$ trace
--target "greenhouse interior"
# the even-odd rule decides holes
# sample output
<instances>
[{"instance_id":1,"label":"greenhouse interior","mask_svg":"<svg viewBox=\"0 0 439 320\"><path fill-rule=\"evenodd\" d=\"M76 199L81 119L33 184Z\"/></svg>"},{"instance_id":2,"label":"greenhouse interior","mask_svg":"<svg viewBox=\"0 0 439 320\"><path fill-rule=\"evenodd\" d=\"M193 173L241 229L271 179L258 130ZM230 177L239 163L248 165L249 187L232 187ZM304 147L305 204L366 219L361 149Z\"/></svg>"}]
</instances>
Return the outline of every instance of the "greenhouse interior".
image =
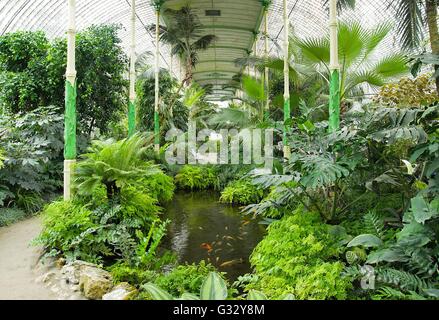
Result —
<instances>
[{"instance_id":1,"label":"greenhouse interior","mask_svg":"<svg viewBox=\"0 0 439 320\"><path fill-rule=\"evenodd\" d=\"M439 57L438 0L13 0L0 0L0 300L439 300Z\"/></svg>"}]
</instances>

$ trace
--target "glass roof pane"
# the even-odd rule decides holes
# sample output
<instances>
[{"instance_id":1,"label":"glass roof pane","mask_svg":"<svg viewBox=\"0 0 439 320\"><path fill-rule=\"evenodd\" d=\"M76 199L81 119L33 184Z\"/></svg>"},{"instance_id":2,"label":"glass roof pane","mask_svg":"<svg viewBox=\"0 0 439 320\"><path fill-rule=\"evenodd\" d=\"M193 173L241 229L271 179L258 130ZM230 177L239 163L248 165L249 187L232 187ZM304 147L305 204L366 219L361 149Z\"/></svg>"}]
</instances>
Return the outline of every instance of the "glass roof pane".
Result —
<instances>
[{"instance_id":1,"label":"glass roof pane","mask_svg":"<svg viewBox=\"0 0 439 320\"><path fill-rule=\"evenodd\" d=\"M221 84L220 78L230 78L240 70L232 62L238 57L246 56L252 48L253 31L259 30L262 8L260 0L189 0L190 5L197 11L203 24L207 26L206 32L218 34L220 44L199 55L201 62L197 68L195 77L207 83ZM44 30L50 38L65 36L67 12L67 0L0 0L0 34L21 30ZM129 48L130 0L77 0L77 29L83 29L93 24L117 23L122 25L120 36L127 53ZM328 32L328 13L323 4L325 0L287 0L290 21L296 34L301 37L320 36ZM384 21L394 21L395 9L390 4L391 0L357 0L356 10L346 10L340 14L340 19L355 19L368 27ZM155 50L154 36L145 27L155 22L155 14L150 0L137 0L137 54ZM271 38L279 41L283 40L282 12L283 0L273 0L269 13L269 33ZM383 55L398 48L397 36L394 31L387 38L377 52ZM162 46L161 67L169 68L171 61L168 47ZM206 17L205 9L218 9L222 11L222 17ZM188 1L176 0L167 0L166 6L177 7L188 3ZM270 54L281 54L275 44L270 44ZM260 37L256 48L260 54L264 49ZM178 65L175 58L173 64L174 74L179 75Z\"/></svg>"}]
</instances>

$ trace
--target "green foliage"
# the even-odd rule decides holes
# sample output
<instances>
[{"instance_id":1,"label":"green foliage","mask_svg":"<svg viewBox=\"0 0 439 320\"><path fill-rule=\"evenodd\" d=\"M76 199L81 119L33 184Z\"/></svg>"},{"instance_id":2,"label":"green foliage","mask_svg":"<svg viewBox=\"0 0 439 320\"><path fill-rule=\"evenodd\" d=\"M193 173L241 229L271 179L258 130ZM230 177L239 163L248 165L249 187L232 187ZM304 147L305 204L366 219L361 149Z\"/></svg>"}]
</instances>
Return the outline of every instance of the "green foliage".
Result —
<instances>
[{"instance_id":1,"label":"green foliage","mask_svg":"<svg viewBox=\"0 0 439 320\"><path fill-rule=\"evenodd\" d=\"M157 273L155 271L149 270L143 267L134 267L126 263L116 263L108 268L109 272L112 274L113 280L116 283L127 282L133 285L140 285L149 282L153 281L157 277Z\"/></svg>"},{"instance_id":2,"label":"green foliage","mask_svg":"<svg viewBox=\"0 0 439 320\"><path fill-rule=\"evenodd\" d=\"M57 201L47 206L44 210L42 215L43 219L43 230L40 236L37 238L36 243L43 244L49 256L55 256L61 252L71 258L79 258L85 260L95 260L100 250L107 252L107 248L97 241L92 233L99 229L99 225L92 222L92 212L79 204L71 202Z\"/></svg>"},{"instance_id":3,"label":"green foliage","mask_svg":"<svg viewBox=\"0 0 439 320\"><path fill-rule=\"evenodd\" d=\"M106 188L108 200L119 195L120 189L126 186L135 186L142 187L142 182L146 177L162 173L159 169L150 163L144 162L143 157L147 150L147 139L138 134L130 138L122 140L117 142L111 139L104 141L95 141L89 149L89 153L82 156L83 160L75 167L75 181L77 192L81 195L91 195L95 189L103 185Z\"/></svg>"},{"instance_id":4,"label":"green foliage","mask_svg":"<svg viewBox=\"0 0 439 320\"><path fill-rule=\"evenodd\" d=\"M198 166L184 165L174 179L176 183L178 188L188 190L205 190L211 188L213 188L216 182L216 174L214 169L210 167L204 166Z\"/></svg>"},{"instance_id":5,"label":"green foliage","mask_svg":"<svg viewBox=\"0 0 439 320\"><path fill-rule=\"evenodd\" d=\"M59 115L59 111L53 107L44 107L22 114L15 114L5 113L0 118L0 148L2 152L3 166L0 170L0 205L17 205L30 212L34 212L41 208L41 202L38 198L43 197L47 198L61 187L62 183L61 179L63 152L63 117Z\"/></svg>"},{"instance_id":6,"label":"green foliage","mask_svg":"<svg viewBox=\"0 0 439 320\"><path fill-rule=\"evenodd\" d=\"M13 113L30 111L39 107L52 104L51 97L51 89L47 85L48 72L47 67L47 54L50 44L43 32L20 31L15 33L9 33L0 37L0 104Z\"/></svg>"},{"instance_id":7,"label":"green foliage","mask_svg":"<svg viewBox=\"0 0 439 320\"><path fill-rule=\"evenodd\" d=\"M73 202L57 202L47 207L43 215L45 219L43 232L37 242L44 245L49 255L63 254L70 259L80 259L93 262L120 259L133 266L140 267L152 267L161 259L156 258L156 252L161 239L165 233L167 222L161 223L158 219L158 214L162 209L157 205L158 199L145 187L143 182L150 176L163 174L158 168L143 160L146 149L147 140L138 134L128 139L117 142L111 140L94 142L88 153L81 158L85 159L78 163L75 171L76 193ZM158 185L151 184L151 188Z\"/></svg>"},{"instance_id":8,"label":"green foliage","mask_svg":"<svg viewBox=\"0 0 439 320\"><path fill-rule=\"evenodd\" d=\"M182 84L190 84L192 80L194 67L198 61L199 53L206 50L217 38L215 35L203 33L204 28L194 10L187 5L177 10L167 8L164 12L163 16L166 22L166 26L160 26L160 40L165 43L171 46L171 55L178 56L183 63L185 68L186 74ZM155 25L151 25L149 29L155 33Z\"/></svg>"},{"instance_id":9,"label":"green foliage","mask_svg":"<svg viewBox=\"0 0 439 320\"><path fill-rule=\"evenodd\" d=\"M174 183L173 178L163 173L157 173L159 174L152 175L147 178L143 181L144 188L148 191L148 194L157 199L161 203L169 201L173 198L175 187Z\"/></svg>"},{"instance_id":10,"label":"green foliage","mask_svg":"<svg viewBox=\"0 0 439 320\"><path fill-rule=\"evenodd\" d=\"M375 298L386 299L411 299L415 297L425 299L431 297L431 293L438 287L437 255L438 249L437 237L438 233L437 224L439 217L439 203L438 199L429 202L420 195L411 200L411 209L404 214L403 221L403 227L394 235L384 242L380 240L374 243L374 247L378 247L373 251L369 252L366 263L375 266L376 284L376 291L371 293ZM383 239L389 233L393 235L391 231L385 231L380 228ZM365 243L352 242L347 246L357 246ZM366 235L360 235L355 239L370 237ZM353 274L360 278L358 269Z\"/></svg>"},{"instance_id":11,"label":"green foliage","mask_svg":"<svg viewBox=\"0 0 439 320\"><path fill-rule=\"evenodd\" d=\"M384 85L386 81L407 72L409 68L406 66L407 60L403 54L399 53L386 56L377 61L373 61L373 54L389 33L392 27L389 23L380 24L370 29L365 28L358 22L349 21L340 23L338 30L339 46L339 53L341 65L341 82L340 93L342 99L346 98L357 90L361 90L360 85L365 84L377 87ZM315 67L317 72L324 74L325 79L329 79L330 67L329 69L330 55L329 36L319 38L296 39L295 43L300 49L308 64Z\"/></svg>"},{"instance_id":12,"label":"green foliage","mask_svg":"<svg viewBox=\"0 0 439 320\"><path fill-rule=\"evenodd\" d=\"M230 183L221 193L220 202L232 204L248 205L260 202L264 195L264 191L260 188L254 185L251 181L245 180L238 180Z\"/></svg>"},{"instance_id":13,"label":"green foliage","mask_svg":"<svg viewBox=\"0 0 439 320\"><path fill-rule=\"evenodd\" d=\"M189 109L180 102L180 94L177 93L177 82L168 72L162 71L160 74L160 89L161 103L159 106L161 137L164 138L166 133L167 132L174 127L184 131L187 131L187 126L189 114ZM152 73L142 77L141 77L137 83L136 89L137 95L137 101L138 131L148 131L152 132L154 129L154 108L155 96L154 92L155 86L155 79ZM171 109L170 107L171 103L175 100L175 101Z\"/></svg>"},{"instance_id":14,"label":"green foliage","mask_svg":"<svg viewBox=\"0 0 439 320\"><path fill-rule=\"evenodd\" d=\"M180 296L186 292L191 293L195 293L200 292L201 287L203 280L207 277L209 273L215 271L215 268L213 266L202 261L198 264L192 264L180 265L175 268L169 273L158 276L154 283L168 292L173 296Z\"/></svg>"},{"instance_id":15,"label":"green foliage","mask_svg":"<svg viewBox=\"0 0 439 320\"><path fill-rule=\"evenodd\" d=\"M24 211L20 209L14 208L0 208L0 227L2 227L10 225L27 217L27 213Z\"/></svg>"},{"instance_id":16,"label":"green foliage","mask_svg":"<svg viewBox=\"0 0 439 320\"><path fill-rule=\"evenodd\" d=\"M285 217L279 221L273 223L269 226L267 235L257 246L251 256L250 260L254 269L257 281L247 285L246 290L255 289L263 291L269 298L278 299L288 294L292 294L298 299L343 299L347 297L347 291L351 285L349 280L342 277L343 266L342 262L333 262L332 260L337 257L338 251L336 239L330 235L328 226L322 223L318 214L304 212L300 208L291 216Z\"/></svg>"},{"instance_id":17,"label":"green foliage","mask_svg":"<svg viewBox=\"0 0 439 320\"><path fill-rule=\"evenodd\" d=\"M156 252L159 245L162 239L166 233L166 229L170 222L169 220L162 222L157 218L152 224L146 237L141 230L136 230L136 235L140 241L136 251L136 265L146 266L150 265L156 257Z\"/></svg>"},{"instance_id":18,"label":"green foliage","mask_svg":"<svg viewBox=\"0 0 439 320\"><path fill-rule=\"evenodd\" d=\"M439 101L439 97L434 83L431 78L431 74L423 74L415 79L411 79L407 77L402 78L396 83L387 84L383 86L375 99L377 102L384 105L391 106L418 108L424 106L429 106Z\"/></svg>"},{"instance_id":19,"label":"green foliage","mask_svg":"<svg viewBox=\"0 0 439 320\"><path fill-rule=\"evenodd\" d=\"M186 300L226 300L228 296L228 292L227 285L226 281L221 277L221 275L215 272L210 272L201 284L199 297L191 293L185 292L181 295L181 299ZM162 289L156 285L151 283L147 283L141 287L150 294L154 300L174 300L173 296L169 293Z\"/></svg>"},{"instance_id":20,"label":"green foliage","mask_svg":"<svg viewBox=\"0 0 439 320\"><path fill-rule=\"evenodd\" d=\"M14 33L9 33L0 37L0 93L0 104L13 113L32 111L41 106L54 105L62 112L64 108L65 80L67 43L65 39L56 39L50 42L42 32L35 32L22 31ZM102 132L107 132L108 124L112 121L117 120L118 112L124 110L127 102L125 73L127 64L127 59L121 46L121 41L118 36L119 26L114 25L92 26L78 33L76 43L77 86L78 89L77 107L80 132L89 135L95 128L99 128Z\"/></svg>"}]
</instances>

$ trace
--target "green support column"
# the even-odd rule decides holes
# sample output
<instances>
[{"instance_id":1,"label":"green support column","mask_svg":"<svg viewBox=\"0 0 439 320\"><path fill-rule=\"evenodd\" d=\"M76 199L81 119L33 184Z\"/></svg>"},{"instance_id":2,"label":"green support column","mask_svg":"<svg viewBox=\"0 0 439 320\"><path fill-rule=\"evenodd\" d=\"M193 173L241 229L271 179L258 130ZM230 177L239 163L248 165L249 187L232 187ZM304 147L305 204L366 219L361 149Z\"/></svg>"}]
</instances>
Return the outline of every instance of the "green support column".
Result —
<instances>
[{"instance_id":1,"label":"green support column","mask_svg":"<svg viewBox=\"0 0 439 320\"><path fill-rule=\"evenodd\" d=\"M65 143L64 154L65 160L75 160L77 155L76 152L76 98L77 94L76 89L76 83L72 83L68 80L66 80L65 97L65 127L64 133Z\"/></svg>"},{"instance_id":2,"label":"green support column","mask_svg":"<svg viewBox=\"0 0 439 320\"><path fill-rule=\"evenodd\" d=\"M136 131L136 94L135 90L136 78L135 67L136 55L135 51L136 47L136 0L131 0L131 42L130 65L130 84L129 95L128 118L128 136L130 137L134 135Z\"/></svg>"},{"instance_id":3,"label":"green support column","mask_svg":"<svg viewBox=\"0 0 439 320\"><path fill-rule=\"evenodd\" d=\"M267 63L268 59L268 26L268 11L270 3L269 1L264 8L264 55L265 63ZM265 107L265 119L267 120L269 119L270 99L269 77L269 68L265 66L264 73L264 79L266 96Z\"/></svg>"},{"instance_id":4,"label":"green support column","mask_svg":"<svg viewBox=\"0 0 439 320\"><path fill-rule=\"evenodd\" d=\"M128 136L131 137L135 134L136 130L136 104L135 99L133 102L130 98L128 109Z\"/></svg>"},{"instance_id":5,"label":"green support column","mask_svg":"<svg viewBox=\"0 0 439 320\"><path fill-rule=\"evenodd\" d=\"M159 75L160 67L159 63L160 47L160 32L159 28L160 18L160 14L161 4L156 6L156 41L155 64L155 96L154 119L154 140L155 150L158 154L160 150L160 128L159 105L159 93L160 95L159 88Z\"/></svg>"},{"instance_id":6,"label":"green support column","mask_svg":"<svg viewBox=\"0 0 439 320\"><path fill-rule=\"evenodd\" d=\"M76 32L76 23L75 19L76 11L76 0L68 0L68 19L67 42L67 61L66 78L65 101L65 116L64 139L65 144L64 149L64 200L68 202L71 198L71 184L73 167L76 161L76 95L76 81L75 58L75 54L76 46L75 42Z\"/></svg>"},{"instance_id":7,"label":"green support column","mask_svg":"<svg viewBox=\"0 0 439 320\"><path fill-rule=\"evenodd\" d=\"M329 119L329 128L330 132L334 132L340 128L340 75L338 69L334 69L331 74L330 91L329 114L330 114Z\"/></svg>"},{"instance_id":8,"label":"green support column","mask_svg":"<svg viewBox=\"0 0 439 320\"><path fill-rule=\"evenodd\" d=\"M329 131L333 132L339 129L340 125L340 69L338 51L338 34L337 11L337 0L330 0L330 68L331 72L330 79L330 91L329 114Z\"/></svg>"},{"instance_id":9,"label":"green support column","mask_svg":"<svg viewBox=\"0 0 439 320\"><path fill-rule=\"evenodd\" d=\"M291 117L290 102L289 77L289 62L288 58L289 42L289 20L288 15L287 0L283 0L283 10L284 32L284 93L284 123L283 146L283 151L285 159L289 160L291 156L291 150L288 141L288 130L289 132L288 122Z\"/></svg>"}]
</instances>

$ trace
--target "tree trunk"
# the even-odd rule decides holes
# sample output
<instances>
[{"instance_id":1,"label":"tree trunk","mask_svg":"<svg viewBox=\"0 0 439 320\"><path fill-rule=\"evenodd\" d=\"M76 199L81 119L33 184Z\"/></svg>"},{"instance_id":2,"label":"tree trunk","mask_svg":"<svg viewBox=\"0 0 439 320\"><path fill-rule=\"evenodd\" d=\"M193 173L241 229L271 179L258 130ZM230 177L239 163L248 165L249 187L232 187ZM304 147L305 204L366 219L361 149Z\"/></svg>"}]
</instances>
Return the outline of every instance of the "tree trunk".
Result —
<instances>
[{"instance_id":1,"label":"tree trunk","mask_svg":"<svg viewBox=\"0 0 439 320\"><path fill-rule=\"evenodd\" d=\"M186 70L185 83L188 88L191 85L193 76L192 72L192 67L193 67L191 58L190 57L187 59L186 66Z\"/></svg>"},{"instance_id":2,"label":"tree trunk","mask_svg":"<svg viewBox=\"0 0 439 320\"><path fill-rule=\"evenodd\" d=\"M439 34L437 20L437 12L438 8L437 4L437 0L426 0L426 5L427 21L430 38L432 53L435 55L439 55ZM436 86L439 94L439 78L436 78ZM439 65L435 65L435 70L439 70Z\"/></svg>"}]
</instances>

